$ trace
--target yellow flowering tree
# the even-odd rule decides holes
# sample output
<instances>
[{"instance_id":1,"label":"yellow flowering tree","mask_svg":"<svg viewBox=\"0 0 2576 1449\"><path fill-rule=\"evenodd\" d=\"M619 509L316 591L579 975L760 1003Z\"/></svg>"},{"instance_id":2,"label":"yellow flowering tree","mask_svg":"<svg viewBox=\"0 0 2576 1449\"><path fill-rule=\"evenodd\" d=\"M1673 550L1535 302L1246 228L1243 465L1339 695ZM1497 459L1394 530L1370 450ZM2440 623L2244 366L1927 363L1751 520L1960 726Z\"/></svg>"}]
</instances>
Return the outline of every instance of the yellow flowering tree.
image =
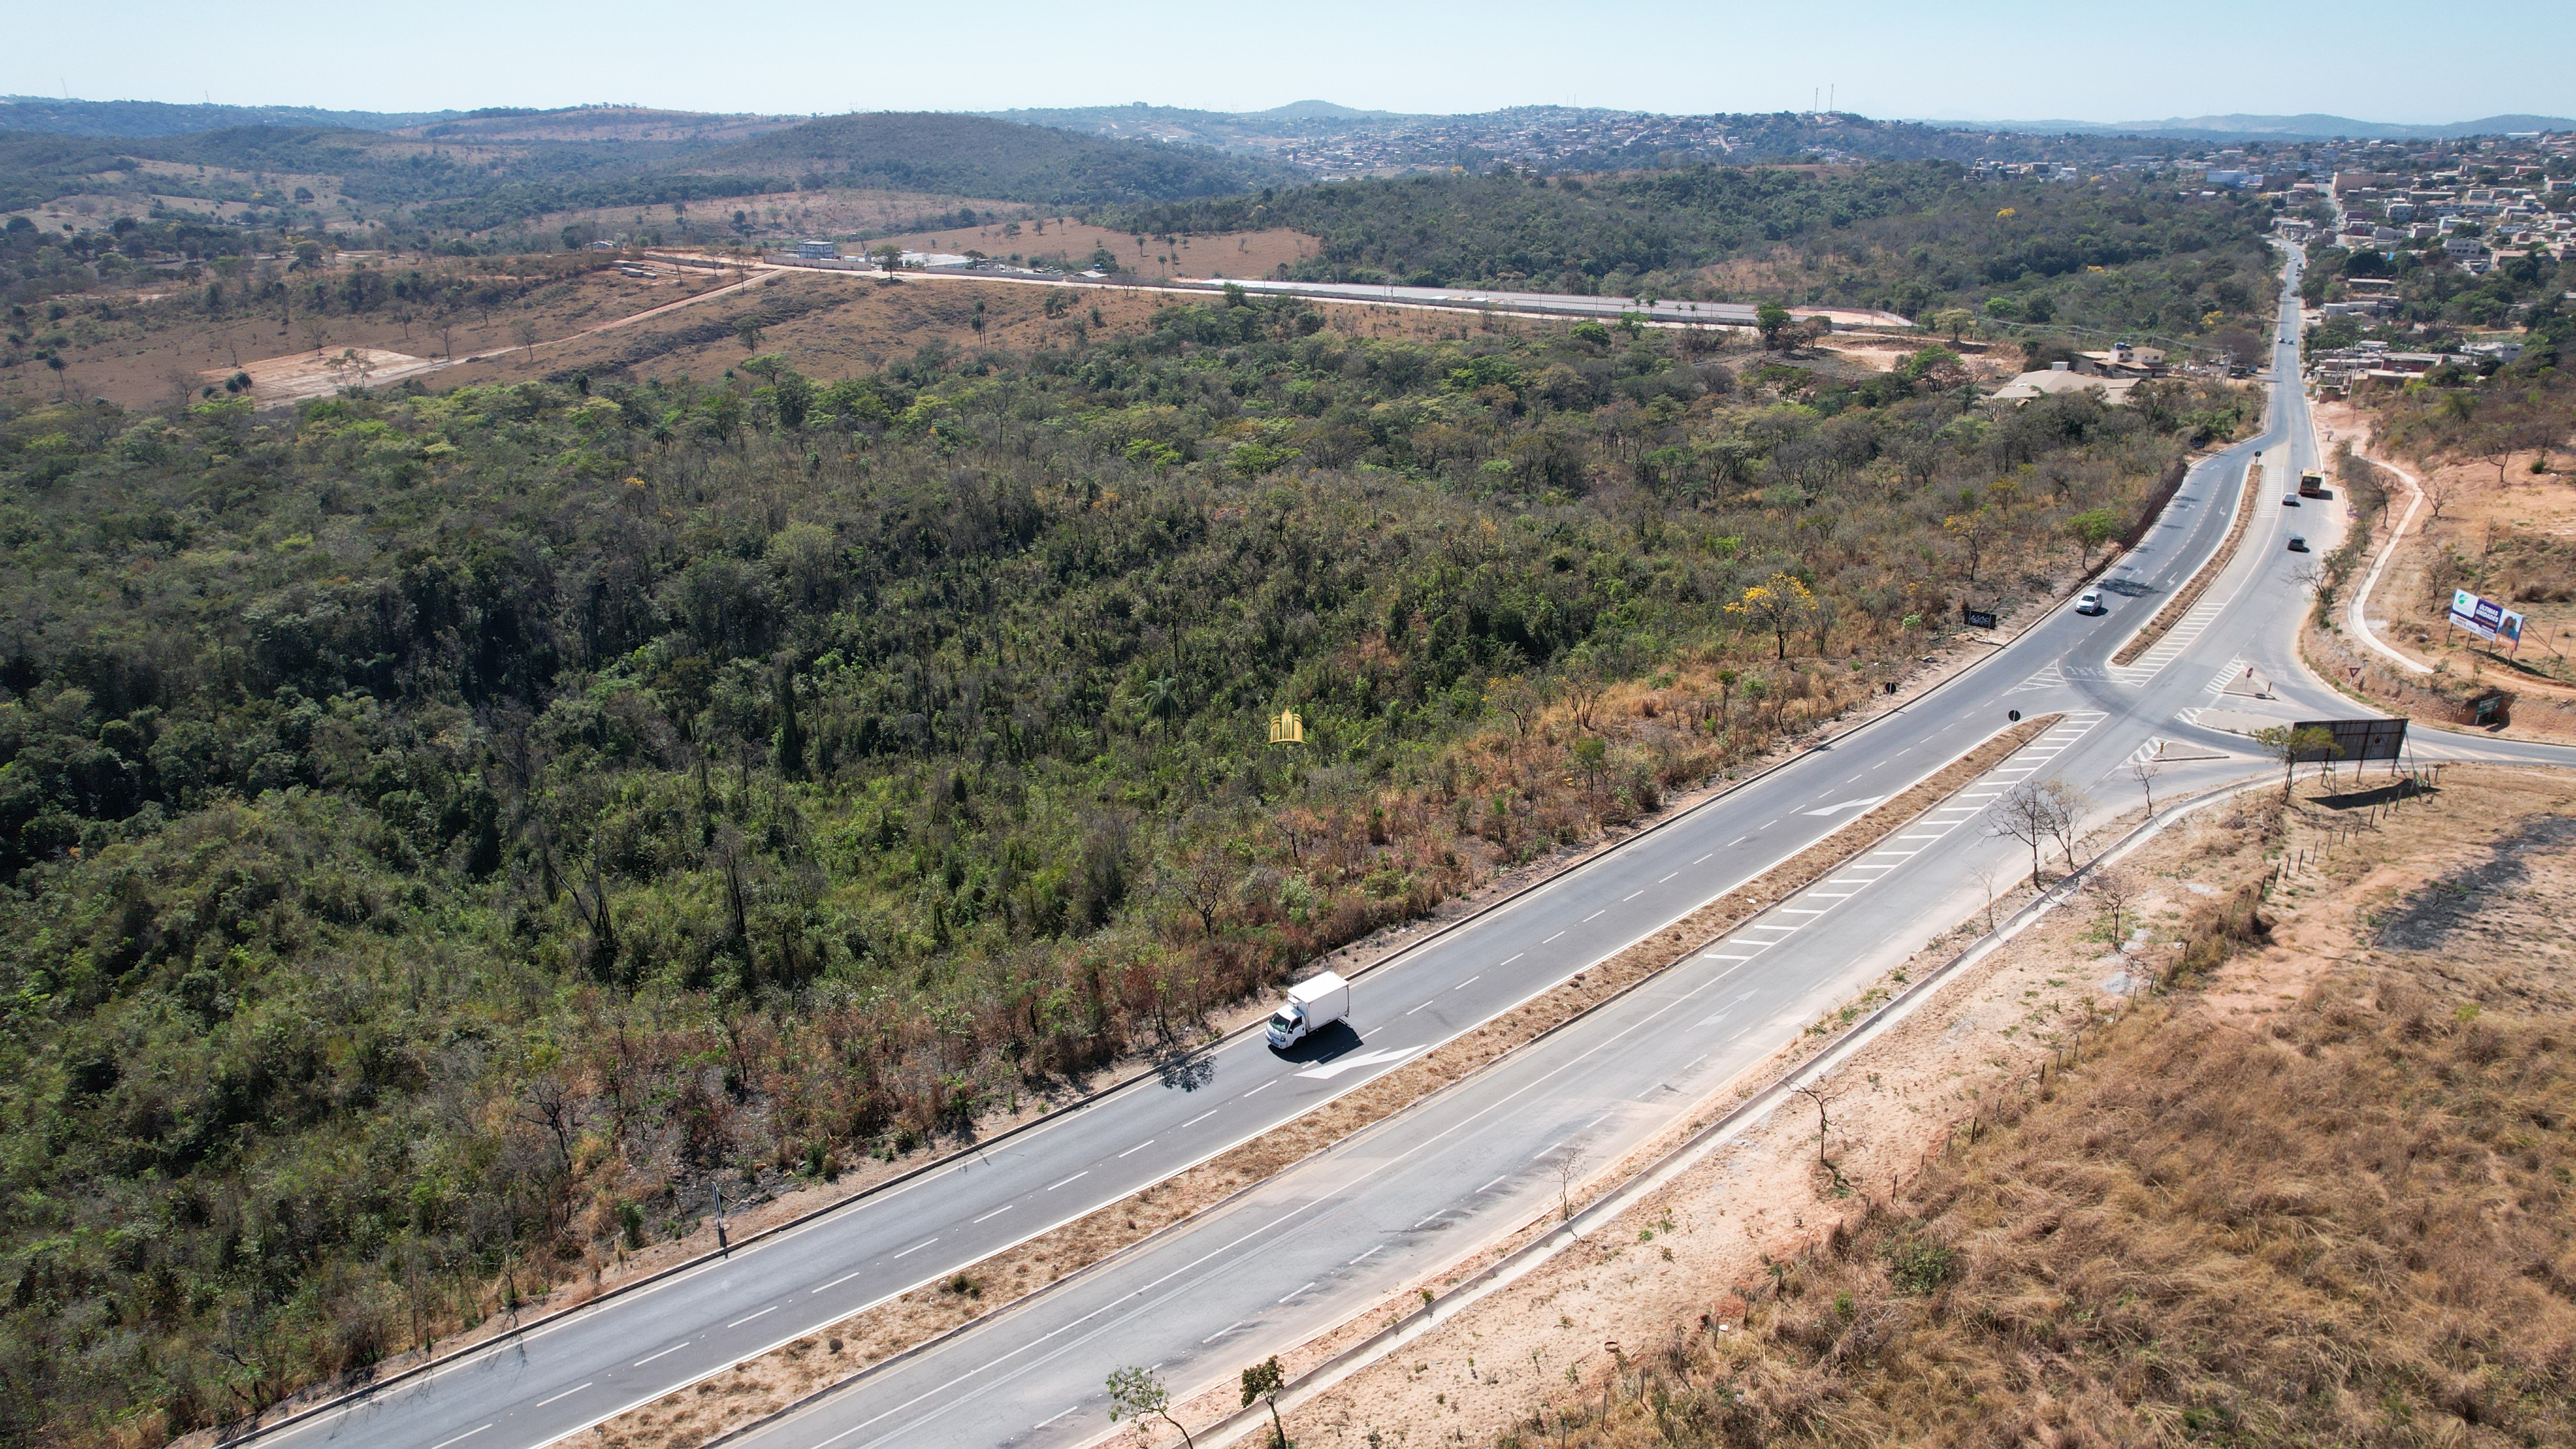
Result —
<instances>
[{"instance_id":1,"label":"yellow flowering tree","mask_svg":"<svg viewBox=\"0 0 2576 1449\"><path fill-rule=\"evenodd\" d=\"M1744 619L1749 623L1758 621L1774 633L1777 658L1785 662L1787 642L1792 631L1815 608L1816 596L1802 581L1786 573L1776 573L1766 581L1747 588L1739 600L1726 606L1726 612Z\"/></svg>"}]
</instances>

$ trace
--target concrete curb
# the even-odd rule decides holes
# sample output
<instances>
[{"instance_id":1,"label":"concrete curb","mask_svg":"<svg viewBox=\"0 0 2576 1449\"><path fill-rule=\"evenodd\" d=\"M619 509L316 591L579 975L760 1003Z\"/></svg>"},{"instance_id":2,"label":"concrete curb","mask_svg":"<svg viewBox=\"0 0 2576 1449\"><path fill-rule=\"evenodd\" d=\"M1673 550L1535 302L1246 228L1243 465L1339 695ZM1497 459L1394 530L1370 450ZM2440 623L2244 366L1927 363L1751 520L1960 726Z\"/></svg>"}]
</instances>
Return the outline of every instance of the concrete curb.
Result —
<instances>
[{"instance_id":1,"label":"concrete curb","mask_svg":"<svg viewBox=\"0 0 2576 1449\"><path fill-rule=\"evenodd\" d=\"M1103 1271L1178 1230L1264 1188L1283 1175L1474 1082L1506 1062L1586 1020L1777 907L1777 902L1681 950L1669 963L1644 974L1603 999L1503 1051L1466 1074L1421 1095L1392 1112L1327 1143L1181 1218L997 1309L994 1313L961 1323L811 1391L788 1404L706 1441L699 1449L711 1449L735 1441L965 1333L1024 1308L1041 1297ZM1814 873L1817 879L1827 876L1938 809L1940 804L1974 783L1973 779L1903 817ZM1998 728L1930 772L1936 774L2005 732ZM2045 734L2044 730L2014 749L2014 755ZM1725 895L1742 888L1749 880L1730 887ZM1587 971L1601 963L1596 961L1581 969Z\"/></svg>"},{"instance_id":2,"label":"concrete curb","mask_svg":"<svg viewBox=\"0 0 2576 1449\"><path fill-rule=\"evenodd\" d=\"M2060 879L2006 922L1885 1003L1807 1061L1792 1068L1553 1231L1506 1255L1453 1289L1295 1379L1277 1397L1281 1412L1292 1410L1524 1276L1705 1160L1716 1148L1783 1105L1800 1086L1829 1075L1865 1045L1909 1016L1961 970L1986 957L2072 898L2092 872L2123 857L2187 815L2248 791L2268 789L2267 775L2208 790L2149 818L2079 869ZM1221 1449L1267 1423L1269 1409L1259 1403L1198 1431L1194 1438L1205 1449Z\"/></svg>"},{"instance_id":3,"label":"concrete curb","mask_svg":"<svg viewBox=\"0 0 2576 1449\"><path fill-rule=\"evenodd\" d=\"M728 1257L730 1251L748 1248L860 1204L1009 1139L1162 1077L1163 1066L1149 1065L1052 1110L930 1160L848 1196L771 1225L731 1243L727 1252L706 1252L621 1283L585 1301L529 1320L442 1357L436 1357L322 1399L270 1421L229 1434L218 1430L217 1444L244 1444L360 1402L387 1389L471 1359L627 1295ZM1342 973L1352 981L1390 966L1538 890L1726 800L1756 782L1819 751L1834 747L1982 670L1996 655L1989 654L1934 682L1900 704L1838 733L1800 748L1706 798L1542 875L1395 949L1378 960ZM1257 1020L1192 1049L1192 1055L1265 1029L1265 1021Z\"/></svg>"}]
</instances>

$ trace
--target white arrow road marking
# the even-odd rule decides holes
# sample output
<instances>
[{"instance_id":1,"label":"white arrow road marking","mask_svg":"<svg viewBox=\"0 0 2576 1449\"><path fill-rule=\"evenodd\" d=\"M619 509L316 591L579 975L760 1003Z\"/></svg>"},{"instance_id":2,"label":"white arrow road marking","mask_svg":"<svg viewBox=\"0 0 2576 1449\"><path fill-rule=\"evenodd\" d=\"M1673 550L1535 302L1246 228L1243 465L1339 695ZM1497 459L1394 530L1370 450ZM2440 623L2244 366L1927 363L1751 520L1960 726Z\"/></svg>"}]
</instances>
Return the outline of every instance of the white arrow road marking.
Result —
<instances>
[{"instance_id":1,"label":"white arrow road marking","mask_svg":"<svg viewBox=\"0 0 2576 1449\"><path fill-rule=\"evenodd\" d=\"M1337 1060L1294 1074L1300 1077L1325 1080L1356 1069L1399 1062L1424 1049L1419 1046L1383 1049Z\"/></svg>"},{"instance_id":2,"label":"white arrow road marking","mask_svg":"<svg viewBox=\"0 0 2576 1449\"><path fill-rule=\"evenodd\" d=\"M1873 796L1836 803L1804 812L1808 816L1821 817L1830 816L1848 810L1864 809L1881 801L1885 796Z\"/></svg>"}]
</instances>

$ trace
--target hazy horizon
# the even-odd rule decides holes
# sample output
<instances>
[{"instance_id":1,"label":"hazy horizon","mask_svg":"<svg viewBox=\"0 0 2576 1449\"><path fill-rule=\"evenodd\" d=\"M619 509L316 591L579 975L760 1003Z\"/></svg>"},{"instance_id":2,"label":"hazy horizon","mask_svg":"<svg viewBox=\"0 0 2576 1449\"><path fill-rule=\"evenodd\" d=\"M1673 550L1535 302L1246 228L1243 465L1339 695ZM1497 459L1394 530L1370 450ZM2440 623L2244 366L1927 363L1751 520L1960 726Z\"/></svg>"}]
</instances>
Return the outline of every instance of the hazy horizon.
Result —
<instances>
[{"instance_id":1,"label":"hazy horizon","mask_svg":"<svg viewBox=\"0 0 2576 1449\"><path fill-rule=\"evenodd\" d=\"M2576 114L2576 77L2565 67L2498 67L2495 44L2509 37L2513 55L2576 54L2576 7L2504 2L2485 9L2486 25L2423 30L2418 7L2364 0L2332 10L2192 1L2033 32L2019 10L1989 4L1941 11L1867 0L1830 17L1836 53L1814 56L1815 20L1757 7L1622 0L1584 12L1579 23L1525 0L1391 10L1330 0L1293 20L1152 3L1118 11L1115 28L1065 23L1061 11L1007 0L977 11L971 35L938 15L896 11L755 12L744 22L710 23L694 8L642 0L607 15L454 0L427 29L399 10L334 12L327 25L210 24L201 8L138 0L107 44L92 16L66 6L21 12L0 88L21 96L395 111L570 106L614 98L670 109L787 114L880 110L984 111L1130 103L1246 113L1317 97L1360 109L1451 115L1546 103L1677 114L1802 110L1829 96L1838 110L1888 119L2058 119L2107 124L2218 114L2332 114L2396 125L2441 125L2495 114Z\"/></svg>"}]
</instances>

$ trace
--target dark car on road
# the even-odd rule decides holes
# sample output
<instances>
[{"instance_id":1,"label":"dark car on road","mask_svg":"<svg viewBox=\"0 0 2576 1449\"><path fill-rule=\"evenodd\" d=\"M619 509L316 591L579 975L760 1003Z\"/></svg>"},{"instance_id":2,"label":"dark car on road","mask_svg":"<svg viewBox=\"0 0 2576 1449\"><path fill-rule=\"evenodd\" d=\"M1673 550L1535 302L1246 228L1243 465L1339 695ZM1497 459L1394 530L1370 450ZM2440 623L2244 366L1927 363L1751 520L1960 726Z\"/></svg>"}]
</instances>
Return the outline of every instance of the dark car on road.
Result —
<instances>
[{"instance_id":1,"label":"dark car on road","mask_svg":"<svg viewBox=\"0 0 2576 1449\"><path fill-rule=\"evenodd\" d=\"M2281 500L2283 506L2296 508L2301 506L2298 495L2296 493L2284 495Z\"/></svg>"},{"instance_id":2,"label":"dark car on road","mask_svg":"<svg viewBox=\"0 0 2576 1449\"><path fill-rule=\"evenodd\" d=\"M2309 548L2307 541L2301 535L2290 535L2287 545L2288 551L2299 552L2308 552Z\"/></svg>"}]
</instances>

